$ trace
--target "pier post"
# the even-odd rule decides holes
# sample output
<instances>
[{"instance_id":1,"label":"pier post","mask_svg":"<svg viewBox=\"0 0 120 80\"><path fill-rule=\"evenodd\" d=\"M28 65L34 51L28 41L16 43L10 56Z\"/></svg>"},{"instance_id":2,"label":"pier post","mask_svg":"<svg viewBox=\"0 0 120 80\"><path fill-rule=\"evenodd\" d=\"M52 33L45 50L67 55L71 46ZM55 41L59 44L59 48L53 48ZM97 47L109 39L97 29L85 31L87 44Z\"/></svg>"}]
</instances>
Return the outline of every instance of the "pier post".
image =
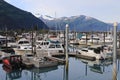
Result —
<instances>
[{"instance_id":1,"label":"pier post","mask_svg":"<svg viewBox=\"0 0 120 80\"><path fill-rule=\"evenodd\" d=\"M70 25L66 24L66 66L68 63L68 38L69 26Z\"/></svg>"},{"instance_id":2,"label":"pier post","mask_svg":"<svg viewBox=\"0 0 120 80\"><path fill-rule=\"evenodd\" d=\"M66 51L65 46L65 29L64 31L64 56L66 52L65 51Z\"/></svg>"},{"instance_id":3,"label":"pier post","mask_svg":"<svg viewBox=\"0 0 120 80\"><path fill-rule=\"evenodd\" d=\"M119 49L120 47L120 30L118 34L119 34Z\"/></svg>"},{"instance_id":4,"label":"pier post","mask_svg":"<svg viewBox=\"0 0 120 80\"><path fill-rule=\"evenodd\" d=\"M33 28L32 31L32 55L33 53L33 44L34 46L33 41Z\"/></svg>"},{"instance_id":5,"label":"pier post","mask_svg":"<svg viewBox=\"0 0 120 80\"><path fill-rule=\"evenodd\" d=\"M117 80L117 63L116 65L117 61L117 58L116 54L117 50L117 23L115 21L114 26L114 34L113 38L114 36L113 45L113 80Z\"/></svg>"},{"instance_id":6,"label":"pier post","mask_svg":"<svg viewBox=\"0 0 120 80\"><path fill-rule=\"evenodd\" d=\"M7 41L8 33L7 27L5 28L6 38L6 50L8 46L8 39Z\"/></svg>"},{"instance_id":7,"label":"pier post","mask_svg":"<svg viewBox=\"0 0 120 80\"><path fill-rule=\"evenodd\" d=\"M88 43L88 39L87 41L88 33L86 31L86 46Z\"/></svg>"},{"instance_id":8,"label":"pier post","mask_svg":"<svg viewBox=\"0 0 120 80\"><path fill-rule=\"evenodd\" d=\"M37 31L35 31L34 43L34 56L37 56L36 51L36 43Z\"/></svg>"},{"instance_id":9,"label":"pier post","mask_svg":"<svg viewBox=\"0 0 120 80\"><path fill-rule=\"evenodd\" d=\"M93 31L90 33L92 33L91 38L92 36L92 45L93 43Z\"/></svg>"},{"instance_id":10,"label":"pier post","mask_svg":"<svg viewBox=\"0 0 120 80\"><path fill-rule=\"evenodd\" d=\"M105 31L103 36L104 38L104 46L105 44Z\"/></svg>"}]
</instances>

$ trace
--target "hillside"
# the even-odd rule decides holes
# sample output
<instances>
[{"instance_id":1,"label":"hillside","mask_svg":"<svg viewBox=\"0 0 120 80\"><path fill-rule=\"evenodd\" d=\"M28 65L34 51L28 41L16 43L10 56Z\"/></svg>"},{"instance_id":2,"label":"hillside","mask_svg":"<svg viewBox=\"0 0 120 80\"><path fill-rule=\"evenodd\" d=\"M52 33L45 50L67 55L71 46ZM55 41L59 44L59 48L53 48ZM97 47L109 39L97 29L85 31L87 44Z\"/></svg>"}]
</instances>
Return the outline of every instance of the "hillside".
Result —
<instances>
[{"instance_id":1,"label":"hillside","mask_svg":"<svg viewBox=\"0 0 120 80\"><path fill-rule=\"evenodd\" d=\"M22 29L20 28L24 29L22 28L26 29L30 29L32 25L33 26L37 25L39 29L44 29L42 28L47 29L49 28L44 24L44 22L37 18L29 12L21 10L21 9L15 7L8 3L3 0L0 0L0 29L3 29L5 26L9 29Z\"/></svg>"}]
</instances>

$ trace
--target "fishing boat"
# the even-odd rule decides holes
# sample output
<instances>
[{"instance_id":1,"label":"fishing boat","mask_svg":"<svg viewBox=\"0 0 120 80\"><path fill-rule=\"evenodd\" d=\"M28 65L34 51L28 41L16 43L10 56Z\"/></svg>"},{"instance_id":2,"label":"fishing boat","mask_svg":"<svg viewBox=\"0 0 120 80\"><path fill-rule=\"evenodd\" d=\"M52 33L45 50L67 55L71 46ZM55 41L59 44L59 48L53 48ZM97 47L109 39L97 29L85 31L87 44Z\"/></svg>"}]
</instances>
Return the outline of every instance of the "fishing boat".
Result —
<instances>
[{"instance_id":1,"label":"fishing boat","mask_svg":"<svg viewBox=\"0 0 120 80\"><path fill-rule=\"evenodd\" d=\"M45 57L33 57L35 58L31 59L31 61L36 68L40 68L51 67L59 65L58 64L58 62L53 60L51 60Z\"/></svg>"},{"instance_id":2,"label":"fishing boat","mask_svg":"<svg viewBox=\"0 0 120 80\"><path fill-rule=\"evenodd\" d=\"M12 55L8 57L5 57L2 59L3 65L4 66L12 70L21 68L22 66L22 59L20 55Z\"/></svg>"}]
</instances>

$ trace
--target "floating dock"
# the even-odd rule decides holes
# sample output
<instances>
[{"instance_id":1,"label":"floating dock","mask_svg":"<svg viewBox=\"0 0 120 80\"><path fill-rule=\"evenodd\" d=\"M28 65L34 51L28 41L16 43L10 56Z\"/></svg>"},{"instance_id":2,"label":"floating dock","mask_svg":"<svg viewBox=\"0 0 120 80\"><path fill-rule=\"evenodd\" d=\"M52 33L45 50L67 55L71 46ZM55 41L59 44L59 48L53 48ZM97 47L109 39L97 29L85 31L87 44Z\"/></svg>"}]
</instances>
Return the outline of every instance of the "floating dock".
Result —
<instances>
[{"instance_id":1,"label":"floating dock","mask_svg":"<svg viewBox=\"0 0 120 80\"><path fill-rule=\"evenodd\" d=\"M45 57L51 60L56 61L60 64L64 64L65 63L65 59L61 59L56 57L47 57L49 56Z\"/></svg>"}]
</instances>

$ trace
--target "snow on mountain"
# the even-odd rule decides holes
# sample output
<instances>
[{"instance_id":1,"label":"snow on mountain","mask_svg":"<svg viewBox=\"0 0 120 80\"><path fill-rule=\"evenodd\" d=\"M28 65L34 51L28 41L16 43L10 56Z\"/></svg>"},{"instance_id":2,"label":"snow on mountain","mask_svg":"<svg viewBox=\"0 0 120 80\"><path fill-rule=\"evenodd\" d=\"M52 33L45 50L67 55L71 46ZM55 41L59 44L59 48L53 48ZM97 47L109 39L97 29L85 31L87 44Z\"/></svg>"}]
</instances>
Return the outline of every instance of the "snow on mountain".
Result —
<instances>
[{"instance_id":1,"label":"snow on mountain","mask_svg":"<svg viewBox=\"0 0 120 80\"><path fill-rule=\"evenodd\" d=\"M50 29L54 29L56 26L56 24L59 28L60 29L64 30L65 29L65 25L68 24L69 24L70 30L83 31L105 31L109 28L113 26L111 25L106 23L94 18L88 16L82 15L78 15L78 16L64 17L59 18L55 18L48 16L46 17L48 18L42 17L44 19L40 19L43 20Z\"/></svg>"},{"instance_id":2,"label":"snow on mountain","mask_svg":"<svg viewBox=\"0 0 120 80\"><path fill-rule=\"evenodd\" d=\"M42 15L41 14L40 19L44 20L42 19L47 20L54 20L56 18L46 15Z\"/></svg>"}]
</instances>

